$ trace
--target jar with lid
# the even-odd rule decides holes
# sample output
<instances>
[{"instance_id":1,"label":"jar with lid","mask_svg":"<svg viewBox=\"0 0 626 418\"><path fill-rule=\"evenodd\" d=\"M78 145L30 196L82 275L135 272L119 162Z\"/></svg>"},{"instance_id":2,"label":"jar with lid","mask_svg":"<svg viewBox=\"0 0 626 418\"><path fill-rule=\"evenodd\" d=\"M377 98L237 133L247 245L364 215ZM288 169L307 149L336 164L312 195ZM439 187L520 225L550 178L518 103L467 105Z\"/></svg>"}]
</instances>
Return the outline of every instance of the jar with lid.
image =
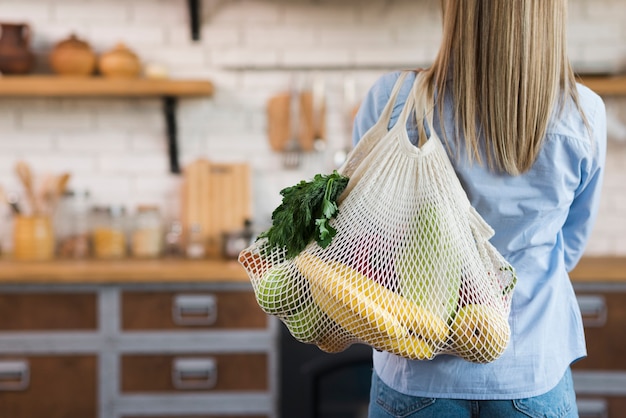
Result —
<instances>
[{"instance_id":1,"label":"jar with lid","mask_svg":"<svg viewBox=\"0 0 626 418\"><path fill-rule=\"evenodd\" d=\"M94 257L100 259L120 259L125 257L127 252L127 240L126 235L127 231L126 218L126 212L124 206L100 206L93 208L91 213L92 233L92 244Z\"/></svg>"},{"instance_id":2,"label":"jar with lid","mask_svg":"<svg viewBox=\"0 0 626 418\"><path fill-rule=\"evenodd\" d=\"M61 258L68 258L81 259L86 258L90 255L89 230L89 218L90 194L88 190L68 190L63 195L55 213L54 221L57 240L57 255Z\"/></svg>"},{"instance_id":3,"label":"jar with lid","mask_svg":"<svg viewBox=\"0 0 626 418\"><path fill-rule=\"evenodd\" d=\"M139 205L134 220L131 238L131 247L133 256L139 258L156 258L162 255L164 244L164 230L162 218L158 207L149 205Z\"/></svg>"}]
</instances>

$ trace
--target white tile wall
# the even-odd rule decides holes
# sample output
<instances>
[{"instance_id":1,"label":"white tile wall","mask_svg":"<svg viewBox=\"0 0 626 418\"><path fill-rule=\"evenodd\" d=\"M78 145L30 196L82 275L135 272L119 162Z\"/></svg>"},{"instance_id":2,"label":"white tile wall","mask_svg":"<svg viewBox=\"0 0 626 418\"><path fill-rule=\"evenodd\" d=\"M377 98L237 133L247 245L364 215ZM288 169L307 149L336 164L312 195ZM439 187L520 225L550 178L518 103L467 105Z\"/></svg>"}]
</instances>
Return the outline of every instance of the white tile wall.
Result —
<instances>
[{"instance_id":1,"label":"white tile wall","mask_svg":"<svg viewBox=\"0 0 626 418\"><path fill-rule=\"evenodd\" d=\"M201 41L190 40L186 0L1 0L0 21L28 21L33 27L32 47L38 55L37 72L50 72L45 57L54 44L74 32L101 53L122 41L137 52L144 62L165 65L175 78L206 78L216 83L216 95L210 99L190 99L179 102L178 118L181 159L183 164L201 156L220 161L249 161L254 167L256 221L264 224L279 201L278 190L314 173L332 169L332 153L348 136L343 111L342 85L348 77L354 78L359 98L380 74L388 69L425 65L434 57L440 37L438 0L203 0ZM0 183L12 190L20 189L12 170L17 158L26 158L40 174L70 169L74 175L71 187L89 187L96 203L126 203L131 211L139 203L159 203L169 215L177 214L175 199L180 179L169 174L160 100L28 99L0 100ZM316 74L324 77L328 92L328 151L308 156L299 171L283 171L280 157L271 152L266 142L265 103L269 96L286 87L293 75L303 79ZM626 3L622 0L570 0L570 52L577 67L589 70L616 70L626 63ZM610 145L605 192L598 224L588 250L590 254L626 254L626 224L622 214L626 212L626 192L623 180L626 169L626 143L619 141L626 118L626 98L609 98L606 103L617 122Z\"/></svg>"}]
</instances>

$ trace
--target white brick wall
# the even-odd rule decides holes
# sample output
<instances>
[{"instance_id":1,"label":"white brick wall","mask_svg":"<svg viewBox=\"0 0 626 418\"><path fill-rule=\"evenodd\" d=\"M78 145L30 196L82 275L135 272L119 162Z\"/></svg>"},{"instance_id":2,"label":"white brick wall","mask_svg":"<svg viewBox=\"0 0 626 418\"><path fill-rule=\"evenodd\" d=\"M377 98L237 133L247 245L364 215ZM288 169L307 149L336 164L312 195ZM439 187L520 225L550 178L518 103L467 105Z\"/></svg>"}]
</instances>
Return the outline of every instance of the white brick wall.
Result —
<instances>
[{"instance_id":1,"label":"white brick wall","mask_svg":"<svg viewBox=\"0 0 626 418\"><path fill-rule=\"evenodd\" d=\"M37 72L49 72L46 55L54 44L74 32L91 43L98 53L109 49L122 40L146 61L167 66L173 78L208 78L217 85L214 98L181 100L178 107L179 145L183 164L201 156L220 161L250 161L254 168L256 221L263 225L279 201L278 190L314 173L332 169L331 155L348 135L342 114L342 90L345 77L354 77L359 97L385 69L425 65L434 57L440 37L438 0L204 0L200 42L191 41L185 0L1 0L0 21L28 21L33 27L32 47L38 55ZM12 167L18 158L28 159L39 173L69 169L73 172L72 187L89 187L96 203L125 203L131 211L140 203L159 203L169 215L177 212L175 198L181 178L169 174L160 101L147 99L1 99L0 104L0 184L11 190L19 190ZM324 76L328 92L328 151L307 156L300 171L283 171L280 156L271 153L266 141L265 104L269 96L286 87L292 75L304 78L316 74ZM570 52L577 67L589 70L614 70L626 64L626 3L622 0L570 0ZM590 254L626 254L626 223L622 217L626 210L623 180L626 167L626 145L614 139L610 143L606 185L599 221L588 250ZM617 118L626 121L626 98L610 98L606 103ZM7 218L0 218L0 233Z\"/></svg>"}]
</instances>

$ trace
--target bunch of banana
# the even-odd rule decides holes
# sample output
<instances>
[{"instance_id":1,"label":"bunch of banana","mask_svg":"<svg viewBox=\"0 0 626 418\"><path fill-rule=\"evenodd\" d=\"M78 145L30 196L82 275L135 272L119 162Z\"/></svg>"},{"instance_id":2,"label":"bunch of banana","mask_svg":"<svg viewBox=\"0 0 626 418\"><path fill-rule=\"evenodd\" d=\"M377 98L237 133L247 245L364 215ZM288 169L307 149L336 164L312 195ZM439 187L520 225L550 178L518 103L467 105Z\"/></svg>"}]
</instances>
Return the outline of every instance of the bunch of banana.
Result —
<instances>
[{"instance_id":1,"label":"bunch of banana","mask_svg":"<svg viewBox=\"0 0 626 418\"><path fill-rule=\"evenodd\" d=\"M435 315L381 285L348 266L335 262L327 262L316 256L303 252L294 260L302 275L309 281L311 293L316 304L335 322L360 340L377 348L409 358L418 359L432 358L438 344L446 340L448 336L447 325Z\"/></svg>"}]
</instances>

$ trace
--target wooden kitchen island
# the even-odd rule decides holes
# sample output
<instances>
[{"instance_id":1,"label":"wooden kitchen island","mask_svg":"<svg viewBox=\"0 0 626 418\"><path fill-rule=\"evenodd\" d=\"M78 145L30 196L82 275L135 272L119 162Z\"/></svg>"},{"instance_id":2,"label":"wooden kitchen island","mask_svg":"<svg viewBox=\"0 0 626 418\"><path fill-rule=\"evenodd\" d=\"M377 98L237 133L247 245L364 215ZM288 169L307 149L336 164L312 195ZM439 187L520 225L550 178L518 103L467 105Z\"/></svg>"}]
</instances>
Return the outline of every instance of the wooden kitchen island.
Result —
<instances>
[{"instance_id":1,"label":"wooden kitchen island","mask_svg":"<svg viewBox=\"0 0 626 418\"><path fill-rule=\"evenodd\" d=\"M116 262L94 261L58 261L35 263L0 261L0 416L19 418L39 417L156 418L190 417L197 418L277 418L279 324L259 309L245 271L236 261L210 260L129 260Z\"/></svg>"}]
</instances>

